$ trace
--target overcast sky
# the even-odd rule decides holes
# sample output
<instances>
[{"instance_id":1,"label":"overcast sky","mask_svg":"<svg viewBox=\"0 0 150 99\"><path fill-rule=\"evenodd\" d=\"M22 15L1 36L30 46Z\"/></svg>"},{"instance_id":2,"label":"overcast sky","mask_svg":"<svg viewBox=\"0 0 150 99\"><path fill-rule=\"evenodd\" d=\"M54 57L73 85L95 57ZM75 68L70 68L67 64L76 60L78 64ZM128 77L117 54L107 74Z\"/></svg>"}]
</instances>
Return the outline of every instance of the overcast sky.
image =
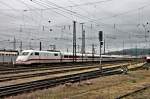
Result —
<instances>
[{"instance_id":1,"label":"overcast sky","mask_svg":"<svg viewBox=\"0 0 150 99\"><path fill-rule=\"evenodd\" d=\"M77 21L77 45L79 45L79 50L81 46L81 24L79 23L84 23L84 27L86 34L86 49L88 52L91 51L91 45L94 44L97 51L98 51L98 31L104 31L104 38L106 42L106 51L119 50L125 48L136 48L134 47L143 48L149 48L150 46L149 42L150 36L149 32L150 24L150 0L0 0L0 33L1 34L0 39L0 49L9 49L13 48L13 44L14 36L17 41L17 49L19 49L20 41L24 42L23 43L23 48L28 49L32 48L35 49L39 49L39 42L42 41L43 49L49 49L52 44L56 45L56 49L66 51L67 49L72 52L72 30L73 20Z\"/></svg>"}]
</instances>

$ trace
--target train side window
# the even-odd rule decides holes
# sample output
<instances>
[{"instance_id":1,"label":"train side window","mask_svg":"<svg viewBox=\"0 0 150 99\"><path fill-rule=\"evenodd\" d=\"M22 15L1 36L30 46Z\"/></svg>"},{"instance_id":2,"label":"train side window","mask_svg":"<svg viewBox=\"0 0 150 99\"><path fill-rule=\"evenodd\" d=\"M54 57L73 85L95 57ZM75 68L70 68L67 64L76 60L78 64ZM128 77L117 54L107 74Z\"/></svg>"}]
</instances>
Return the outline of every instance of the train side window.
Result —
<instances>
[{"instance_id":1,"label":"train side window","mask_svg":"<svg viewBox=\"0 0 150 99\"><path fill-rule=\"evenodd\" d=\"M48 52L47 56L51 56L50 52L49 54Z\"/></svg>"},{"instance_id":2,"label":"train side window","mask_svg":"<svg viewBox=\"0 0 150 99\"><path fill-rule=\"evenodd\" d=\"M44 56L48 56L48 54L46 53L44 53Z\"/></svg>"},{"instance_id":3,"label":"train side window","mask_svg":"<svg viewBox=\"0 0 150 99\"><path fill-rule=\"evenodd\" d=\"M68 56L66 55L64 55L64 58L68 58Z\"/></svg>"},{"instance_id":4,"label":"train side window","mask_svg":"<svg viewBox=\"0 0 150 99\"><path fill-rule=\"evenodd\" d=\"M43 56L47 56L47 54L45 53L43 53Z\"/></svg>"},{"instance_id":5,"label":"train side window","mask_svg":"<svg viewBox=\"0 0 150 99\"><path fill-rule=\"evenodd\" d=\"M58 56L57 52L56 54L55 52L54 56Z\"/></svg>"},{"instance_id":6,"label":"train side window","mask_svg":"<svg viewBox=\"0 0 150 99\"><path fill-rule=\"evenodd\" d=\"M46 56L45 53L41 53L41 56Z\"/></svg>"},{"instance_id":7,"label":"train side window","mask_svg":"<svg viewBox=\"0 0 150 99\"><path fill-rule=\"evenodd\" d=\"M39 52L35 52L35 55L38 56L39 56Z\"/></svg>"},{"instance_id":8,"label":"train side window","mask_svg":"<svg viewBox=\"0 0 150 99\"><path fill-rule=\"evenodd\" d=\"M49 56L48 52L46 55L47 56Z\"/></svg>"}]
</instances>

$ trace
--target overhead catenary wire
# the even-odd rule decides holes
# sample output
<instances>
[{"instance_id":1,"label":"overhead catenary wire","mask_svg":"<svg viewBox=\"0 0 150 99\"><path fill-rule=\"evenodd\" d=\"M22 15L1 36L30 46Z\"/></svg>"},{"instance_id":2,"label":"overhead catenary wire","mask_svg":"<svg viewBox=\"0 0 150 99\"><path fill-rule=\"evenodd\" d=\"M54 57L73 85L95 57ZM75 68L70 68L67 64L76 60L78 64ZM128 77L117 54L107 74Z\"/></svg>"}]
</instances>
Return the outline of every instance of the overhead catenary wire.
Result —
<instances>
[{"instance_id":1,"label":"overhead catenary wire","mask_svg":"<svg viewBox=\"0 0 150 99\"><path fill-rule=\"evenodd\" d=\"M0 3L13 10L14 11L16 11L16 9L8 4L4 2L0 1ZM35 20L30 17L25 15L26 17L27 18L31 20L37 22ZM11 15L7 14L7 17L9 15L11 17L19 19L18 16L15 16L15 17ZM20 10L19 13L24 12L26 12L26 10ZM17 11L18 13L18 10ZM21 21L21 18L20 19Z\"/></svg>"},{"instance_id":2,"label":"overhead catenary wire","mask_svg":"<svg viewBox=\"0 0 150 99\"><path fill-rule=\"evenodd\" d=\"M54 3L49 1L45 2L40 1L42 2L40 2L35 0L35 1L43 4L44 5L48 6L49 7L53 7L54 6L58 8L59 9L55 9L61 12L61 16L62 15L64 16L65 13L71 15L73 15L81 19L86 20L91 18L86 17L88 16L84 16L80 14L79 14L76 12L69 10ZM72 20L74 20L73 18ZM56 12L56 11L55 10L55 12ZM60 13L59 12L59 14L60 14ZM63 13L64 14L62 14L62 13ZM71 16L70 17L71 19ZM76 19L76 21L77 21L77 20Z\"/></svg>"},{"instance_id":3,"label":"overhead catenary wire","mask_svg":"<svg viewBox=\"0 0 150 99\"><path fill-rule=\"evenodd\" d=\"M57 7L59 7L58 5ZM61 8L62 8L62 7L61 6ZM66 9L65 8L65 10L66 10ZM61 13L61 15L62 15L62 14Z\"/></svg>"},{"instance_id":4,"label":"overhead catenary wire","mask_svg":"<svg viewBox=\"0 0 150 99\"><path fill-rule=\"evenodd\" d=\"M95 1L95 2L86 2L86 3L81 3L81 4L74 4L74 5L64 6L64 8L69 8L71 7L74 8L74 7L89 6L89 5L101 4L101 3L106 3L106 2L109 2L114 0L103 0L103 1L100 0L100 1ZM50 8L34 8L27 11L35 11L35 10L51 10L51 9L57 9L57 7L52 7L52 8L50 7ZM11 11L12 9L0 9L1 10ZM20 9L15 9L15 11L19 11ZM31 0L30 0L31 1ZM33 1L33 0L32 1Z\"/></svg>"},{"instance_id":5,"label":"overhead catenary wire","mask_svg":"<svg viewBox=\"0 0 150 99\"><path fill-rule=\"evenodd\" d=\"M38 15L38 16L42 16L42 13L45 10L40 9L34 6L31 7L29 4L26 3L24 0L19 0L19 1L17 0L19 2L25 5L28 9L26 9L26 11L30 11L31 13L32 18L34 18L34 16L32 15L33 14L32 12L35 12L37 16ZM39 9L39 10L36 11L32 11L33 8L35 8L35 9ZM44 19L44 17L43 16L41 20L46 20L46 19ZM37 11L39 11L37 12ZM39 13L38 13L39 12Z\"/></svg>"},{"instance_id":6,"label":"overhead catenary wire","mask_svg":"<svg viewBox=\"0 0 150 99\"><path fill-rule=\"evenodd\" d=\"M125 12L111 16L107 18L110 18L110 17L115 17L122 15L132 12L132 11L123 12ZM112 0L98 1L98 2L108 2L108 1L112 1ZM141 7L140 8L144 8L150 5L149 4ZM96 20L102 20L103 18L101 18ZM88 4L93 4L93 3L87 3L87 6ZM56 9L58 9L58 7L55 7ZM96 2L94 2L96 4ZM50 9L52 9L50 8ZM33 0L34 1L34 0ZM139 9L139 8L138 8ZM40 9L41 10L41 9ZM135 10L136 10L136 9ZM134 10L133 10L134 11ZM94 21L94 20L93 21Z\"/></svg>"},{"instance_id":7,"label":"overhead catenary wire","mask_svg":"<svg viewBox=\"0 0 150 99\"><path fill-rule=\"evenodd\" d=\"M89 12L81 7L81 6L75 8L83 11L89 15ZM67 1L69 2L73 5L75 5L77 4L70 0ZM71 6L70 8L72 8Z\"/></svg>"},{"instance_id":8,"label":"overhead catenary wire","mask_svg":"<svg viewBox=\"0 0 150 99\"><path fill-rule=\"evenodd\" d=\"M67 9L56 4L52 2L48 1L50 3L52 3L50 4L59 8L58 10L59 10L63 12L67 13L71 15L73 14L78 17L84 19L82 20L95 20L86 16L82 16L84 15L79 14L76 12L71 11ZM49 7L52 7L46 4L48 3L46 3L44 4L44 3L36 1L37 0L33 0L39 3L41 3L45 5ZM108 25L106 26L113 27L109 25ZM102 24L105 24L101 22L99 22ZM65 16L62 14L61 14L61 15ZM97 23L96 21L95 23ZM56 12L56 11L55 10L55 12ZM59 12L59 14L60 14L60 13ZM93 22L94 22L95 21L93 21Z\"/></svg>"},{"instance_id":9,"label":"overhead catenary wire","mask_svg":"<svg viewBox=\"0 0 150 99\"><path fill-rule=\"evenodd\" d=\"M103 19L108 19L121 16L125 15L130 13L139 11L139 9L143 9L150 6L150 4L145 4L145 5L134 9L130 10L120 13L110 16L96 19L92 21L105 20Z\"/></svg>"},{"instance_id":10,"label":"overhead catenary wire","mask_svg":"<svg viewBox=\"0 0 150 99\"><path fill-rule=\"evenodd\" d=\"M52 3L54 5L60 8L63 8L63 9L68 11L68 10L63 8L64 8L56 5L56 4ZM114 27L108 24L104 24L108 26L109 25L109 27ZM92 23L93 21L97 21L89 18L88 19L92 20ZM122 13L118 15L122 15ZM115 17L117 16L115 15ZM102 22L101 23L102 24ZM145 6L146 7L146 6ZM72 11L71 11L72 12ZM127 12L126 12L127 13ZM114 17L114 16L113 16ZM90 22L91 22L91 21Z\"/></svg>"},{"instance_id":11,"label":"overhead catenary wire","mask_svg":"<svg viewBox=\"0 0 150 99\"><path fill-rule=\"evenodd\" d=\"M50 7L48 5L43 3L39 1L34 2L36 1L31 1L36 4L47 8L48 7ZM64 17L67 19L69 18L69 19L73 20L73 19L65 15L54 10L50 10L53 11L55 13Z\"/></svg>"},{"instance_id":12,"label":"overhead catenary wire","mask_svg":"<svg viewBox=\"0 0 150 99\"><path fill-rule=\"evenodd\" d=\"M66 14L66 16L68 16L68 17L65 17L66 19L68 19L68 17L70 17L70 20L73 20L73 18L71 17L71 15L74 15L77 16L79 18L83 19L84 21L93 20L93 18L90 18L88 15L89 19L88 18L83 17L78 14L81 14L78 11L77 14L73 14L72 12L73 12L73 10L68 11L60 7L60 8L59 7L55 7L55 5L52 7L51 3L50 4L48 3L45 5L46 2L44 3L44 6L41 7L41 8L51 8L51 7L53 8L54 7L58 9L59 8L59 10L55 10L56 12L61 13L58 15L62 14L65 15ZM115 29L113 28L113 24L107 24L105 23L105 24L100 23L100 25L103 25L110 29L111 26L111 29L117 30L121 28L115 28ZM131 32L128 32L128 30L124 30L124 31L123 30L122 31L119 31L116 34L118 33L131 33ZM96 22L94 21L92 24L94 24L94 23L97 24L98 22ZM95 32L98 30L93 28L93 30L95 30ZM34 33L33 34L32 36L35 35ZM91 24L90 21L89 24ZM28 24L25 25L28 26ZM34 32L34 31L31 31L31 32ZM71 13L70 11L72 11ZM69 14L70 16L68 16ZM87 22L86 24L88 24ZM32 26L31 28L33 28ZM41 0L42 1L42 0ZM29 9L30 10L30 9ZM31 9L32 10L32 9ZM67 14L66 14L67 13ZM126 14L125 14L126 15ZM62 16L62 15L61 15ZM84 15L83 15L84 16ZM117 16L118 17L118 16ZM118 24L119 25L119 24ZM136 25L136 24L135 24ZM48 27L47 27L48 28Z\"/></svg>"}]
</instances>

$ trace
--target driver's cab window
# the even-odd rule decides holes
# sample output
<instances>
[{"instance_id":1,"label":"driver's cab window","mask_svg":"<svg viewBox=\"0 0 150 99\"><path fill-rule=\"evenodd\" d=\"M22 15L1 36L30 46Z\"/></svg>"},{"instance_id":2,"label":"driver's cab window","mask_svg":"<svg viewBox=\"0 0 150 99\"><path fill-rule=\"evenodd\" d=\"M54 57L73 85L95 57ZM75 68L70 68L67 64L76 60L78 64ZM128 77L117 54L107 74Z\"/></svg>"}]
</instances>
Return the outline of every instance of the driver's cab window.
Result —
<instances>
[{"instance_id":1,"label":"driver's cab window","mask_svg":"<svg viewBox=\"0 0 150 99\"><path fill-rule=\"evenodd\" d=\"M34 55L33 51L30 55L33 56Z\"/></svg>"},{"instance_id":2,"label":"driver's cab window","mask_svg":"<svg viewBox=\"0 0 150 99\"><path fill-rule=\"evenodd\" d=\"M21 54L22 56L26 56L30 53L28 52L22 52Z\"/></svg>"},{"instance_id":3,"label":"driver's cab window","mask_svg":"<svg viewBox=\"0 0 150 99\"><path fill-rule=\"evenodd\" d=\"M35 52L35 56L39 56L39 52Z\"/></svg>"}]
</instances>

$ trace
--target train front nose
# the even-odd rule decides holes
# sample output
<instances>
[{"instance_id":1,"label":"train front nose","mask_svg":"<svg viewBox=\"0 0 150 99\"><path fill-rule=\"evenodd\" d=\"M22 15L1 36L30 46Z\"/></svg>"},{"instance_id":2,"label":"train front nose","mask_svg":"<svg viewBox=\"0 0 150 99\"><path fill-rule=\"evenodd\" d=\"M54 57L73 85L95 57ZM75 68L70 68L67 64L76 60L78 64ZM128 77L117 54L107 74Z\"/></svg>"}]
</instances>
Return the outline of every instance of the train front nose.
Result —
<instances>
[{"instance_id":1,"label":"train front nose","mask_svg":"<svg viewBox=\"0 0 150 99\"><path fill-rule=\"evenodd\" d=\"M26 62L28 57L26 56L18 56L16 60L16 64L25 64L25 62Z\"/></svg>"}]
</instances>

